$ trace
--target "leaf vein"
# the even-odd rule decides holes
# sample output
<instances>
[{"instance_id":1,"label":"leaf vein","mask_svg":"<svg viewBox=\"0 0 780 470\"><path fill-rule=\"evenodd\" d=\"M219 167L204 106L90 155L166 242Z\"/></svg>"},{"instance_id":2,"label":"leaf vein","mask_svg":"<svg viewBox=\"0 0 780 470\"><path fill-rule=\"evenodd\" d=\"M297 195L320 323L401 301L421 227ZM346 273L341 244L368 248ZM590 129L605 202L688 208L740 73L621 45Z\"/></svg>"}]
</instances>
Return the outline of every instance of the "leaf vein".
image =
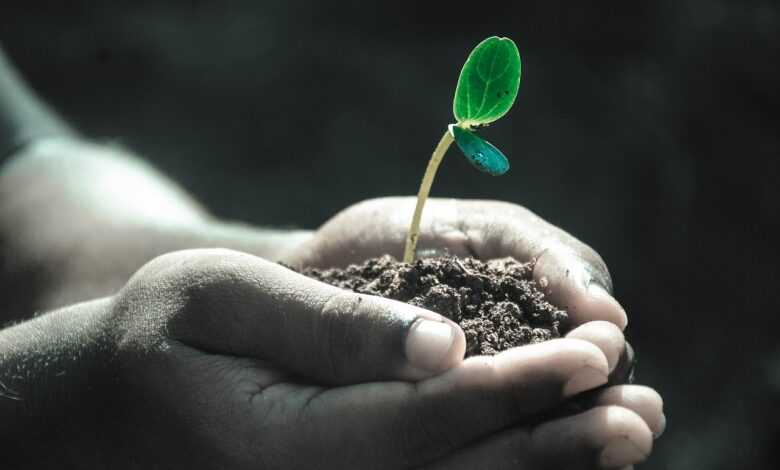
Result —
<instances>
[{"instance_id":1,"label":"leaf vein","mask_svg":"<svg viewBox=\"0 0 780 470\"><path fill-rule=\"evenodd\" d=\"M477 110L476 115L478 116L480 115L485 104L490 83L495 80L491 78L487 80L483 79L485 86L483 92L482 98L479 109ZM492 55L490 67L488 74L489 77L492 77L493 70L495 65L495 61L497 54L495 53ZM476 72L479 72L478 68Z\"/></svg>"}]
</instances>

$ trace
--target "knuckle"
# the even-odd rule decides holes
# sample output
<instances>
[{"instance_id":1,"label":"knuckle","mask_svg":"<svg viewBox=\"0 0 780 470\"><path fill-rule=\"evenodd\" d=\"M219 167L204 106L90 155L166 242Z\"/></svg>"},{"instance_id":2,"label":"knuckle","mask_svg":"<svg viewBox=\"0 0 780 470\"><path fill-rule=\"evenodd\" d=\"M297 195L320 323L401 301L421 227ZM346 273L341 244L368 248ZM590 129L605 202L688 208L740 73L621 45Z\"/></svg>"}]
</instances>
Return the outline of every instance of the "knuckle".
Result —
<instances>
[{"instance_id":1,"label":"knuckle","mask_svg":"<svg viewBox=\"0 0 780 470\"><path fill-rule=\"evenodd\" d=\"M360 201L350 206L341 213L348 214L352 217L376 215L380 215L384 217L389 213L396 210L400 207L413 204L416 198L403 196L392 196L388 197L383 197L371 198Z\"/></svg>"},{"instance_id":2,"label":"knuckle","mask_svg":"<svg viewBox=\"0 0 780 470\"><path fill-rule=\"evenodd\" d=\"M477 199L475 200L461 199L457 201L467 210L475 212L481 212L488 211L497 214L501 214L509 218L526 221L538 220L542 221L543 219L529 209L522 205L513 202L491 199Z\"/></svg>"},{"instance_id":3,"label":"knuckle","mask_svg":"<svg viewBox=\"0 0 780 470\"><path fill-rule=\"evenodd\" d=\"M599 415L604 417L608 424L607 431L615 435L623 436L633 434L637 428L644 430L646 424L638 413L623 406L617 405L606 405L595 409L601 408Z\"/></svg>"},{"instance_id":4,"label":"knuckle","mask_svg":"<svg viewBox=\"0 0 780 470\"><path fill-rule=\"evenodd\" d=\"M355 203L344 209L343 213L357 214L357 215L376 210L378 207L382 207L388 202L388 198L370 198Z\"/></svg>"},{"instance_id":5,"label":"knuckle","mask_svg":"<svg viewBox=\"0 0 780 470\"><path fill-rule=\"evenodd\" d=\"M561 357L572 362L579 363L585 366L589 366L605 370L609 367L605 354L597 345L590 341L584 339L574 338L562 338L556 339Z\"/></svg>"},{"instance_id":6,"label":"knuckle","mask_svg":"<svg viewBox=\"0 0 780 470\"><path fill-rule=\"evenodd\" d=\"M584 272L588 279L586 283L595 282L601 285L608 293L612 294L612 279L606 264L601 256L591 247L565 232L561 231L562 235L562 240L557 240L544 245L543 252L539 254L541 258L547 252L555 253L563 258L569 258L575 260Z\"/></svg>"},{"instance_id":7,"label":"knuckle","mask_svg":"<svg viewBox=\"0 0 780 470\"><path fill-rule=\"evenodd\" d=\"M538 249L535 257L534 276L539 277L565 278L586 288L592 283L598 284L611 294L612 290L612 280L606 265L597 253L572 237L573 241L569 242L554 239L546 242Z\"/></svg>"},{"instance_id":8,"label":"knuckle","mask_svg":"<svg viewBox=\"0 0 780 470\"><path fill-rule=\"evenodd\" d=\"M238 283L242 276L237 259L240 254L227 250L185 250L159 256L140 268L114 298L112 309L117 342L120 349L141 350L147 351L163 347L169 338L176 336L176 329L190 321L197 321L198 312L207 310L213 306L217 296L226 296Z\"/></svg>"}]
</instances>

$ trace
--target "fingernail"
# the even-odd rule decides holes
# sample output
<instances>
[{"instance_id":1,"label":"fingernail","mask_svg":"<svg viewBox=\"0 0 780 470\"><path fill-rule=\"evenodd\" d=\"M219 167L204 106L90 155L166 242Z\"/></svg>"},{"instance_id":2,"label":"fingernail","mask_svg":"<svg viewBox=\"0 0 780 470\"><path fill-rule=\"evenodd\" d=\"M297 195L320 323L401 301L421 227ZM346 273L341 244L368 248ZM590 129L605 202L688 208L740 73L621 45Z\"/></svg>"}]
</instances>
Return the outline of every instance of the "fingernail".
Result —
<instances>
[{"instance_id":1,"label":"fingernail","mask_svg":"<svg viewBox=\"0 0 780 470\"><path fill-rule=\"evenodd\" d=\"M619 313L616 319L617 326L623 330L625 329L628 323L628 318L626 312L616 299L607 292L601 285L596 282L591 282L588 286L587 290L591 298L595 301L604 303L605 307L614 309Z\"/></svg>"},{"instance_id":2,"label":"fingernail","mask_svg":"<svg viewBox=\"0 0 780 470\"><path fill-rule=\"evenodd\" d=\"M666 426L667 423L665 414L661 414L661 418L659 422L658 429L657 431L653 433L653 438L656 439L658 438L664 433Z\"/></svg>"},{"instance_id":3,"label":"fingernail","mask_svg":"<svg viewBox=\"0 0 780 470\"><path fill-rule=\"evenodd\" d=\"M424 319L420 319L412 325L406 341L406 356L412 366L429 371L437 372L447 365L445 360L448 356L456 337L455 328L446 323Z\"/></svg>"},{"instance_id":4,"label":"fingernail","mask_svg":"<svg viewBox=\"0 0 780 470\"><path fill-rule=\"evenodd\" d=\"M607 468L616 468L631 465L644 460L646 456L632 441L627 438L619 438L609 443L600 454L599 461L599 466Z\"/></svg>"},{"instance_id":5,"label":"fingernail","mask_svg":"<svg viewBox=\"0 0 780 470\"><path fill-rule=\"evenodd\" d=\"M592 367L585 367L571 378L565 385L563 389L563 395L567 398L577 394L597 387L606 383L608 379L606 374Z\"/></svg>"}]
</instances>

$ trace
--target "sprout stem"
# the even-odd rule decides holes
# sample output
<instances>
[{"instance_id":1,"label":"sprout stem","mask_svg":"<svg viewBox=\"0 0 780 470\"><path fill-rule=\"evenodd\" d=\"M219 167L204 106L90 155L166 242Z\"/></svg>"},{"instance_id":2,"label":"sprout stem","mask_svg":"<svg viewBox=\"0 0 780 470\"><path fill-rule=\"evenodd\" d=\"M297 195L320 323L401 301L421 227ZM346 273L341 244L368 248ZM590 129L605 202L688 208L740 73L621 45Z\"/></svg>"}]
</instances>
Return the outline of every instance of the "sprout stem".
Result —
<instances>
[{"instance_id":1,"label":"sprout stem","mask_svg":"<svg viewBox=\"0 0 780 470\"><path fill-rule=\"evenodd\" d=\"M439 165L444 156L454 139L452 132L448 128L437 145L429 161L419 189L414 213L406 240L403 262L408 263L413 262L417 243L419 236L420 221L424 206L427 199Z\"/></svg>"}]
</instances>

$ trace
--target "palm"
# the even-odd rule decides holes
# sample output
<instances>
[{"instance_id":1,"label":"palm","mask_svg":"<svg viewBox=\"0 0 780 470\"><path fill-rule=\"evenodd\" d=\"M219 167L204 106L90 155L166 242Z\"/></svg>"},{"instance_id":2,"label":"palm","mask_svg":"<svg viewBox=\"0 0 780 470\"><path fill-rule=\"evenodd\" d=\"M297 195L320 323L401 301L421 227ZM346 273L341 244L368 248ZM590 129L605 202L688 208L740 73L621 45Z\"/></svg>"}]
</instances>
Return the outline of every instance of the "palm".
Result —
<instances>
[{"instance_id":1,"label":"palm","mask_svg":"<svg viewBox=\"0 0 780 470\"><path fill-rule=\"evenodd\" d=\"M530 469L536 457L530 441L528 421L560 400L556 384L551 383L552 389L530 390L523 386L524 373L544 358L522 360L517 351L493 359L479 358L468 360L443 375L415 383L398 381L375 382L333 387L315 385L268 364L256 360L201 353L186 346L174 346L164 361L169 380L144 382L156 384L155 389L142 391L167 398L144 405L158 408L144 416L157 416L160 422L141 427L146 445L179 450L171 454L177 467L187 460L204 438L219 445L217 454L238 468L316 468L323 462L328 462L327 468L419 468L423 466L453 468L449 459L459 451L469 455L476 450L470 444L508 427L512 429L513 450ZM188 426L178 426L174 417L186 417ZM250 437L242 442L232 439L238 435ZM146 373L155 373L155 366Z\"/></svg>"}]
</instances>

